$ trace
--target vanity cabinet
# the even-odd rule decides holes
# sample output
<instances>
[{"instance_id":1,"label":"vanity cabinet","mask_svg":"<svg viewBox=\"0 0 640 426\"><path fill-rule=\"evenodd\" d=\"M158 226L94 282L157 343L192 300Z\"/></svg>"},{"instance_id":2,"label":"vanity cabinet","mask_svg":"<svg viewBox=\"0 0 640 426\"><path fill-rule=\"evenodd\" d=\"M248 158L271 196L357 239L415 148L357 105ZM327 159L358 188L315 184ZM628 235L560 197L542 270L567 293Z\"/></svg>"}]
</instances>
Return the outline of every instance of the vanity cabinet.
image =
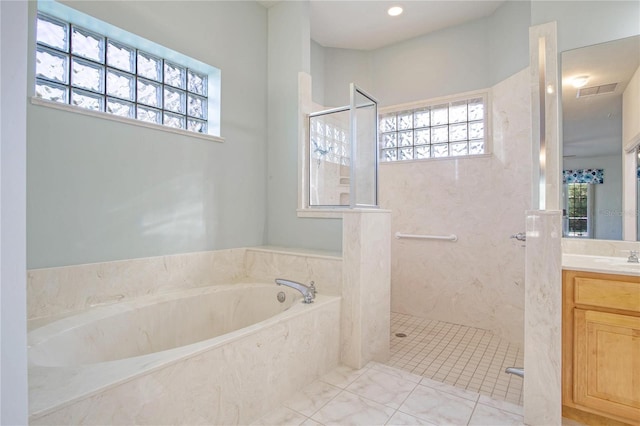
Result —
<instances>
[{"instance_id":1,"label":"vanity cabinet","mask_svg":"<svg viewBox=\"0 0 640 426\"><path fill-rule=\"evenodd\" d=\"M605 424L609 425L618 424L640 425L640 277L565 270L563 270L563 415L590 425Z\"/></svg>"}]
</instances>

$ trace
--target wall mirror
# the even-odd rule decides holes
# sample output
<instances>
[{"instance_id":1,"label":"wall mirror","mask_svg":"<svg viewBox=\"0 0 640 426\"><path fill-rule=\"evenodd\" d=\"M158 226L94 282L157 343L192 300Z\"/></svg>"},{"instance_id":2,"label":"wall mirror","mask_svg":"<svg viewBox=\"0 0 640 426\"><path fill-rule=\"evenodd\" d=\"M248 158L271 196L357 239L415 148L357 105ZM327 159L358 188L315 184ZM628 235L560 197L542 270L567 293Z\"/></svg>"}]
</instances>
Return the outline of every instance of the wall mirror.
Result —
<instances>
[{"instance_id":1,"label":"wall mirror","mask_svg":"<svg viewBox=\"0 0 640 426\"><path fill-rule=\"evenodd\" d=\"M623 194L623 161L627 153L624 148L626 142L623 138L623 119L625 112L623 105L623 96L631 80L640 77L640 35L568 51L561 53L562 75L562 136L563 158L562 164L563 212L563 236L571 238L588 238L612 240L622 240L624 214L637 215L638 209L637 204L634 212L625 212ZM624 183L638 190L637 174L633 173L634 181ZM640 94L634 92L630 95L637 96L640 104ZM638 155L634 154L635 162L636 169ZM626 111L628 120L630 111ZM628 173L626 179L632 178Z\"/></svg>"}]
</instances>

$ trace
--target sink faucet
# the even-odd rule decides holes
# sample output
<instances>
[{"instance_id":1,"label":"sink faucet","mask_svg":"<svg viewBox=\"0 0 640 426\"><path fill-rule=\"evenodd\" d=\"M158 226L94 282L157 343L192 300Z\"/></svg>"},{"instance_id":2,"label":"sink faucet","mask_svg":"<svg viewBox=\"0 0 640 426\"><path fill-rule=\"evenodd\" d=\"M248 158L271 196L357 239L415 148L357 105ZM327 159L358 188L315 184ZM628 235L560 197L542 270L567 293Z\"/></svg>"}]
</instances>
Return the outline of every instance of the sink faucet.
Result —
<instances>
[{"instance_id":1,"label":"sink faucet","mask_svg":"<svg viewBox=\"0 0 640 426\"><path fill-rule=\"evenodd\" d=\"M301 292L304 299L304 303L313 303L316 293L316 289L313 281L311 281L309 286L304 284L289 280L285 279L277 278L275 281L277 285L284 285L295 289Z\"/></svg>"},{"instance_id":2,"label":"sink faucet","mask_svg":"<svg viewBox=\"0 0 640 426\"><path fill-rule=\"evenodd\" d=\"M630 250L629 253L630 253L627 262L630 263L640 263L638 256L638 251L634 250Z\"/></svg>"}]
</instances>

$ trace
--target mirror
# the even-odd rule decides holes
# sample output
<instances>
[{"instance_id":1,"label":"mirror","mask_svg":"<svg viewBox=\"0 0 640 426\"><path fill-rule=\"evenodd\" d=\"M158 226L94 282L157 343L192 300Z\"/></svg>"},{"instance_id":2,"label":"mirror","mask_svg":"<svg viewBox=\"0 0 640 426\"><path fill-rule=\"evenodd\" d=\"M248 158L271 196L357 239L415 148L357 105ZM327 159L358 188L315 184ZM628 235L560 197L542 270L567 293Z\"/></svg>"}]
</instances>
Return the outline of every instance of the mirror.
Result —
<instances>
[{"instance_id":1,"label":"mirror","mask_svg":"<svg viewBox=\"0 0 640 426\"><path fill-rule=\"evenodd\" d=\"M623 95L632 78L640 78L640 35L614 41L563 52L561 56L562 72L562 93L563 199L563 236L573 238L588 238L618 240L623 239L623 160L625 153L623 147L623 119L625 112L623 106Z\"/></svg>"}]
</instances>

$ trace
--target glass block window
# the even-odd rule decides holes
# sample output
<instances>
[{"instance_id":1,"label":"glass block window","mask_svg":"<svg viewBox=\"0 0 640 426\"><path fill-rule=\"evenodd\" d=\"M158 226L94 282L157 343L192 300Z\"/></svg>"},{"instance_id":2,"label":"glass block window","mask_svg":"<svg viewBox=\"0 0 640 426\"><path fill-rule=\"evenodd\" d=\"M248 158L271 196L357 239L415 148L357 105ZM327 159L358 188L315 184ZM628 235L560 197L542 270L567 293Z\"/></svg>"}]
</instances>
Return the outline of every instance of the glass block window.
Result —
<instances>
[{"instance_id":1,"label":"glass block window","mask_svg":"<svg viewBox=\"0 0 640 426\"><path fill-rule=\"evenodd\" d=\"M37 14L36 76L35 85L35 97L88 109L200 133L208 133L208 76L182 65L127 45L121 42L42 13Z\"/></svg>"},{"instance_id":2,"label":"glass block window","mask_svg":"<svg viewBox=\"0 0 640 426\"><path fill-rule=\"evenodd\" d=\"M379 118L379 149L380 161L387 162L445 157L463 156L485 154L486 124L485 101L484 97L475 97L471 99L459 100L397 112L381 114Z\"/></svg>"},{"instance_id":3,"label":"glass block window","mask_svg":"<svg viewBox=\"0 0 640 426\"><path fill-rule=\"evenodd\" d=\"M323 161L330 163L334 163L345 166L350 166L349 120L349 110L329 114L316 116L311 116L309 120L310 142L310 154L312 161L315 160L319 163Z\"/></svg>"}]
</instances>

